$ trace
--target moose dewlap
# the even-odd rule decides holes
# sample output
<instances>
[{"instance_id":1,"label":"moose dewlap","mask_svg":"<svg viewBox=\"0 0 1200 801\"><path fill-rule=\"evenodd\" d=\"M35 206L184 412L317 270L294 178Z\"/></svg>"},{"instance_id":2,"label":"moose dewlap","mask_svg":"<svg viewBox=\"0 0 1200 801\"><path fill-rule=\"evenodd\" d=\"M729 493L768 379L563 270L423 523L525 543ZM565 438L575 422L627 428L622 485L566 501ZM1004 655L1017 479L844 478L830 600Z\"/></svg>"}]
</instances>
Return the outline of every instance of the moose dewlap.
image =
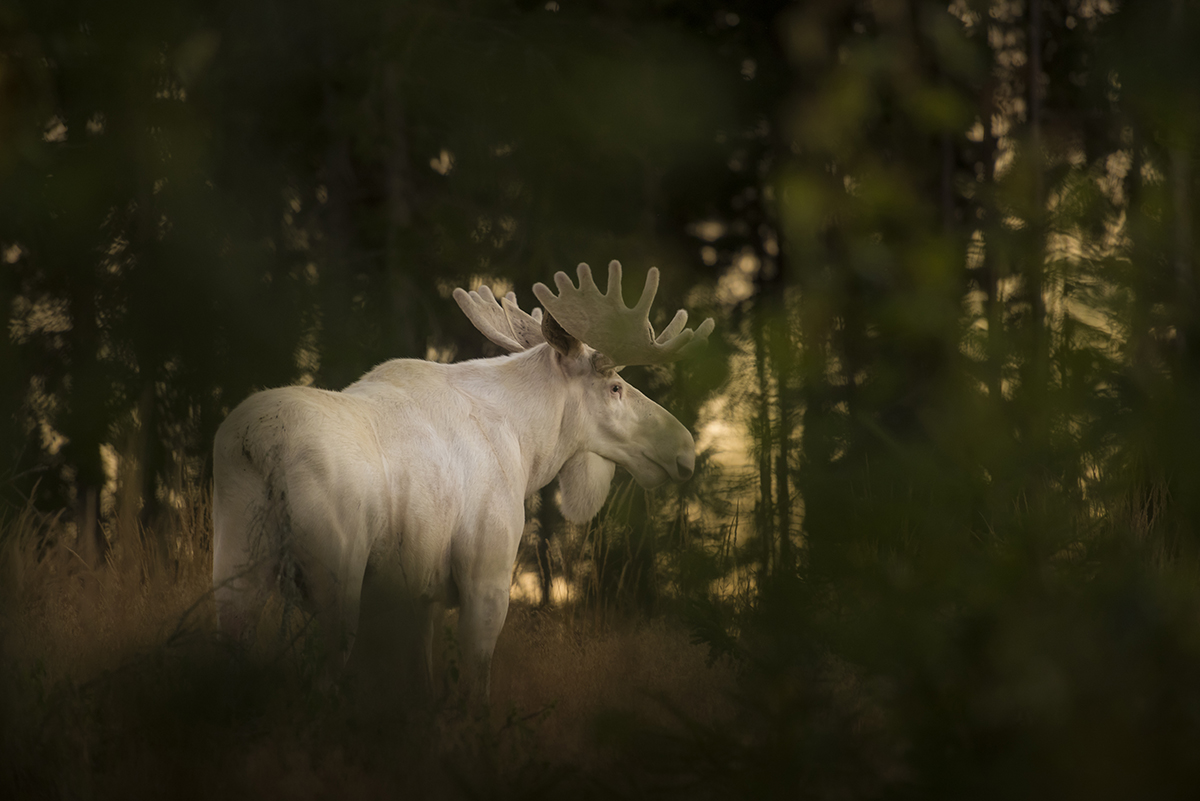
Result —
<instances>
[{"instance_id":1,"label":"moose dewlap","mask_svg":"<svg viewBox=\"0 0 1200 801\"><path fill-rule=\"evenodd\" d=\"M454 291L454 299L481 334L513 355L447 365L403 358L382 363L341 392L291 386L256 393L237 406L219 428L214 443L214 588L221 630L236 641L251 642L259 615L277 582L315 616L330 652L340 662L349 656L362 612L378 601L397 662L390 675L416 695L426 696L432 688L432 636L440 608L460 604L458 640L467 688L476 701L487 701L491 656L507 613L511 576L524 523L524 499L558 477L566 516L581 523L598 513L618 464L645 487L689 479L694 467L694 438L678 420L619 377L619 365L658 364L679 360L703 345L714 325L710 318L694 331L686 328L687 313L681 310L657 337L648 319L660 276L651 267L639 302L631 309L622 300L620 263L612 261L606 294L599 291L586 264L578 265L578 287L561 271L554 276L558 294L539 282L532 289L546 311L522 312L512 293L499 300L487 289Z\"/></svg>"}]
</instances>

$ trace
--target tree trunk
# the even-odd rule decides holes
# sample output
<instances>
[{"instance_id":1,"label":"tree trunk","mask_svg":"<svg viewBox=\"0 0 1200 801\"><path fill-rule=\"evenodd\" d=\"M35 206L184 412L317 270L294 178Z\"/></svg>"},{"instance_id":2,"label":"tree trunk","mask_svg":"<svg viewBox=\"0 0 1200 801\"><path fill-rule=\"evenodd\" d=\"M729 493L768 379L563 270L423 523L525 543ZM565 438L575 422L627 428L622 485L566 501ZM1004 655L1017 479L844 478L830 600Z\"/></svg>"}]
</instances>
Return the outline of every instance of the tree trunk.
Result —
<instances>
[{"instance_id":1,"label":"tree trunk","mask_svg":"<svg viewBox=\"0 0 1200 801\"><path fill-rule=\"evenodd\" d=\"M384 352L379 355L387 359L396 355L420 358L425 357L425 343L418 340L417 310L412 299L419 296L405 261L411 257L404 247L406 235L413 221L413 189L409 147L407 117L403 100L402 66L393 60L385 66L383 81L383 119L387 144L384 155L385 171L387 230L383 270L384 296L386 305L381 314L383 336L380 345Z\"/></svg>"},{"instance_id":2,"label":"tree trunk","mask_svg":"<svg viewBox=\"0 0 1200 801\"><path fill-rule=\"evenodd\" d=\"M162 444L158 434L158 409L155 383L151 380L143 389L138 406L138 429L135 434L134 445L130 456L141 460L136 478L140 483L141 504L138 514L139 523L149 530L154 528L160 511L160 505L157 494L157 481L163 467L162 461L163 451Z\"/></svg>"},{"instance_id":3,"label":"tree trunk","mask_svg":"<svg viewBox=\"0 0 1200 801\"><path fill-rule=\"evenodd\" d=\"M796 566L791 539L792 513L790 482L790 439L792 435L792 414L783 391L785 376L781 370L777 377L780 390L778 448L776 468L776 493L778 516L779 566L785 570L791 570Z\"/></svg>"},{"instance_id":4,"label":"tree trunk","mask_svg":"<svg viewBox=\"0 0 1200 801\"><path fill-rule=\"evenodd\" d=\"M1046 199L1042 120L1043 95L1041 82L1042 70L1042 0L1029 0L1029 88L1031 156L1034 180L1030 246L1026 268L1026 277L1032 310L1032 356L1030 370L1026 377L1032 397L1031 408L1032 442L1045 446L1049 425L1047 399L1050 377L1051 344L1046 302L1045 262L1046 250Z\"/></svg>"},{"instance_id":5,"label":"tree trunk","mask_svg":"<svg viewBox=\"0 0 1200 801\"><path fill-rule=\"evenodd\" d=\"M774 509L772 487L772 458L773 450L770 420L770 390L767 365L766 320L765 300L761 290L756 302L753 322L755 343L756 373L758 388L758 410L756 429L759 448L758 468L759 476L759 501L757 511L756 527L761 540L761 572L764 579L771 574L774 546Z\"/></svg>"},{"instance_id":6,"label":"tree trunk","mask_svg":"<svg viewBox=\"0 0 1200 801\"><path fill-rule=\"evenodd\" d=\"M1180 148L1172 148L1170 152L1171 179L1174 211L1174 247L1176 282L1178 287L1181 325L1177 326L1176 345L1180 353L1186 355L1190 344L1189 339L1196 326L1193 312L1195 307L1192 260L1192 215L1190 205L1190 186L1192 173L1190 153Z\"/></svg>"},{"instance_id":7,"label":"tree trunk","mask_svg":"<svg viewBox=\"0 0 1200 801\"><path fill-rule=\"evenodd\" d=\"M794 570L795 562L791 541L792 519L790 456L793 431L792 398L788 378L795 373L795 347L791 336L785 292L784 268L785 262L781 255L776 262L776 272L771 281L773 297L773 312L770 322L770 353L774 375L778 420L775 440L777 447L775 470L775 506L777 515L778 567L786 571Z\"/></svg>"},{"instance_id":8,"label":"tree trunk","mask_svg":"<svg viewBox=\"0 0 1200 801\"><path fill-rule=\"evenodd\" d=\"M550 538L561 528L562 518L554 499L556 484L552 482L541 490L540 507L538 513L536 552L540 591L539 608L547 608L552 600L552 587L553 579L550 555Z\"/></svg>"},{"instance_id":9,"label":"tree trunk","mask_svg":"<svg viewBox=\"0 0 1200 801\"><path fill-rule=\"evenodd\" d=\"M344 130L340 107L342 101L330 80L323 85L323 122L328 141L319 175L326 192L323 207L323 261L320 272L320 298L322 307L321 354L318 383L331 389L342 389L359 376L356 363L361 356L356 340L358 329L354 307L355 251L354 206L359 190L348 133ZM326 66L331 73L336 66L333 55L325 55Z\"/></svg>"},{"instance_id":10,"label":"tree trunk","mask_svg":"<svg viewBox=\"0 0 1200 801\"><path fill-rule=\"evenodd\" d=\"M77 481L76 486L75 522L76 528L75 551L90 569L98 569L105 564L107 553L107 543L100 525L99 489L96 485L83 481Z\"/></svg>"}]
</instances>

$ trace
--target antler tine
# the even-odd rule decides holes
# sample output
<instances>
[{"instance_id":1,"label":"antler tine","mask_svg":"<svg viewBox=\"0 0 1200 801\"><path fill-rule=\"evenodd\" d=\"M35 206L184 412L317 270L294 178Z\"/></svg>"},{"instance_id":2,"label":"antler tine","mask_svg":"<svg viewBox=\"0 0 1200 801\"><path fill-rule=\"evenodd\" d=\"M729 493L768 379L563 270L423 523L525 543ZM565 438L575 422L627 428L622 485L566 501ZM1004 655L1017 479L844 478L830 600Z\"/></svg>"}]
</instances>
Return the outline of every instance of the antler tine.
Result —
<instances>
[{"instance_id":1,"label":"antler tine","mask_svg":"<svg viewBox=\"0 0 1200 801\"><path fill-rule=\"evenodd\" d=\"M657 344L662 345L681 333L685 326L688 318L688 314L686 310L680 309L672 320L655 341Z\"/></svg>"},{"instance_id":2,"label":"antler tine","mask_svg":"<svg viewBox=\"0 0 1200 801\"><path fill-rule=\"evenodd\" d=\"M649 312L658 289L660 276L657 267L651 267L648 272L642 294L634 309L637 312L646 316L647 320L649 319ZM620 264L614 261L617 266L618 274L620 270ZM612 264L610 264L610 271L612 268Z\"/></svg>"},{"instance_id":3,"label":"antler tine","mask_svg":"<svg viewBox=\"0 0 1200 801\"><path fill-rule=\"evenodd\" d=\"M594 280L590 267L585 263L580 263L577 267L577 273L579 280L579 291L584 293L591 294L600 295L599 289ZM570 280L569 276L562 272L558 272L555 276L555 280L561 291L564 285L562 281L565 281L565 286L574 291L574 284ZM609 293L611 293L611 275L610 277Z\"/></svg>"},{"instance_id":4,"label":"antler tine","mask_svg":"<svg viewBox=\"0 0 1200 801\"><path fill-rule=\"evenodd\" d=\"M527 315L540 327L542 322L543 312L541 307L536 307ZM511 304L513 308L520 312L514 292L510 291L505 296L506 303Z\"/></svg>"},{"instance_id":5,"label":"antler tine","mask_svg":"<svg viewBox=\"0 0 1200 801\"><path fill-rule=\"evenodd\" d=\"M607 296L616 299L622 308L626 308L623 297L622 282L623 279L621 266L618 260L611 260L608 266L608 283ZM581 275L583 268L587 267L586 263L580 265ZM590 268L587 269L588 274L590 277Z\"/></svg>"},{"instance_id":6,"label":"antler tine","mask_svg":"<svg viewBox=\"0 0 1200 801\"><path fill-rule=\"evenodd\" d=\"M684 352L691 353L701 345L713 328L712 320L708 320L698 330L684 329L688 315L683 311L678 312L662 334L656 338L648 316L658 289L660 277L657 267L649 269L642 294L634 308L627 308L622 297L622 270L618 261L609 263L608 290L602 295L593 280L590 268L584 263L577 267L579 287L563 272L556 273L554 279L559 291L557 295L544 284L535 284L534 293L546 309L568 333L599 351L617 364L661 364L677 360Z\"/></svg>"},{"instance_id":7,"label":"antler tine","mask_svg":"<svg viewBox=\"0 0 1200 801\"><path fill-rule=\"evenodd\" d=\"M497 300L488 285L481 285L478 290L469 292L460 288L454 290L453 297L474 326L492 342L510 352L520 352L545 341L541 331L542 311L538 308L532 316L521 310L517 304L515 294L511 292L507 293L502 301Z\"/></svg>"},{"instance_id":8,"label":"antler tine","mask_svg":"<svg viewBox=\"0 0 1200 801\"><path fill-rule=\"evenodd\" d=\"M708 337L715 328L715 321L711 318L706 318L704 322L696 328L694 337L681 348L677 354L677 358L681 360L690 357L699 351L707 342Z\"/></svg>"}]
</instances>

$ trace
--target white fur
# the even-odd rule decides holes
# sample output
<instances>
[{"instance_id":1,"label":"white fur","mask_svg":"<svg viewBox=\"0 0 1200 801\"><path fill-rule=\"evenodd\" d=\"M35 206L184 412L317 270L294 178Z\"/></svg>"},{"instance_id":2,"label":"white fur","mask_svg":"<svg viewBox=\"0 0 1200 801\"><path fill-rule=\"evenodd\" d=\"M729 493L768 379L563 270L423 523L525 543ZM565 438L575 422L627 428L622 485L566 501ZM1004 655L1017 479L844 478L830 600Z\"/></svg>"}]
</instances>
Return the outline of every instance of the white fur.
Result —
<instances>
[{"instance_id":1,"label":"white fur","mask_svg":"<svg viewBox=\"0 0 1200 801\"><path fill-rule=\"evenodd\" d=\"M590 347L567 356L541 344L514 355L447 365L415 360L393 360L378 366L341 393L293 386L259 392L241 403L219 427L214 446L214 583L221 628L234 639L250 640L267 596L278 580L315 614L332 650L348 656L358 626L368 563L375 597L387 600L382 618L406 663L398 666L394 679L427 694L432 684L432 637L436 609L460 603L459 642L469 687L477 700L487 698L491 655L507 611L511 575L524 523L524 499L559 476L567 519L585 520L598 513L618 463L646 487L690 476L694 459L694 438L677 420L610 370L594 367Z\"/></svg>"},{"instance_id":2,"label":"white fur","mask_svg":"<svg viewBox=\"0 0 1200 801\"><path fill-rule=\"evenodd\" d=\"M585 523L598 513L607 497L617 464L591 452L585 451L577 454L567 461L559 472L560 504L564 517L571 522Z\"/></svg>"}]
</instances>

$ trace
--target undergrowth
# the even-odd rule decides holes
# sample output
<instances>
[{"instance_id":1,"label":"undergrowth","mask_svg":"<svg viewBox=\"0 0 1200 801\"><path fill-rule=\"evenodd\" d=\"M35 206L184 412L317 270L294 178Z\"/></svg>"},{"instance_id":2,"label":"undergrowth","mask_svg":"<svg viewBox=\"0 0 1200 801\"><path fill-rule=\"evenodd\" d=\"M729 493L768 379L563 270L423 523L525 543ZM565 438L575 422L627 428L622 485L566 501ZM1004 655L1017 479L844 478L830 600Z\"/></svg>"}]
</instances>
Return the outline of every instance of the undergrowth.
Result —
<instances>
[{"instance_id":1,"label":"undergrowth","mask_svg":"<svg viewBox=\"0 0 1200 801\"><path fill-rule=\"evenodd\" d=\"M447 698L434 710L417 713L385 708L359 693L352 674L330 685L320 680L316 656L277 602L266 614L274 617L261 658L248 660L228 649L215 634L215 616L210 596L211 546L207 499L196 493L165 532L109 531L105 565L90 568L71 548L71 532L62 515L47 516L27 507L0 522L0 798L255 797L324 798L532 798L570 793L584 797L609 797L629 786L617 765L626 755L620 746L604 739L604 720L617 716L640 720L651 729L680 730L679 710L709 726L728 713L735 672L728 663L708 667L705 649L689 643L685 628L664 620L598 619L571 608L542 610L513 605L495 655L491 713L479 718L454 701L452 625L438 658Z\"/></svg>"}]
</instances>

